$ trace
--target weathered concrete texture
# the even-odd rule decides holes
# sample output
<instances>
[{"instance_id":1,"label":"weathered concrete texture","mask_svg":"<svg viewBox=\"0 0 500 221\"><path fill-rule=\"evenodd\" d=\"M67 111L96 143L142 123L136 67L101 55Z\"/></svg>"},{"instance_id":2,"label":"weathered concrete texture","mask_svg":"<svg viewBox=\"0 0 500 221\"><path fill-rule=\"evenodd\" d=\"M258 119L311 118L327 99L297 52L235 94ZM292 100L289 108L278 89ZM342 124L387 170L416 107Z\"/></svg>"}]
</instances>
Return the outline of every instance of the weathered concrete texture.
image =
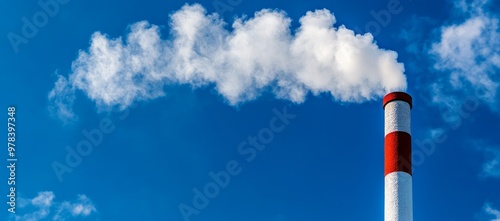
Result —
<instances>
[{"instance_id":1,"label":"weathered concrete texture","mask_svg":"<svg viewBox=\"0 0 500 221\"><path fill-rule=\"evenodd\" d=\"M412 176L405 172L394 172L385 176L385 212L384 216L386 221L413 221L412 192Z\"/></svg>"},{"instance_id":2,"label":"weathered concrete texture","mask_svg":"<svg viewBox=\"0 0 500 221\"><path fill-rule=\"evenodd\" d=\"M388 103L385 107L385 135L392 132L397 131L408 132L406 133L411 134L411 126L410 119L411 121L410 110L410 106L406 101L395 100L397 101L392 101Z\"/></svg>"}]
</instances>

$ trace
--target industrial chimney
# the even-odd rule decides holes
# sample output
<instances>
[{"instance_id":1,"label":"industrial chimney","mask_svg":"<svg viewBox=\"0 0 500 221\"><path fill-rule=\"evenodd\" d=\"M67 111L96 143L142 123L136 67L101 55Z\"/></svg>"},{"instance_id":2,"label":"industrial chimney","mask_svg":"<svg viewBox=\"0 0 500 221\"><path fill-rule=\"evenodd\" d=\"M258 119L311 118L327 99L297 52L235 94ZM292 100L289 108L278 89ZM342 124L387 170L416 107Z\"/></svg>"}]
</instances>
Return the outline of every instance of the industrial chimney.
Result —
<instances>
[{"instance_id":1,"label":"industrial chimney","mask_svg":"<svg viewBox=\"0 0 500 221\"><path fill-rule=\"evenodd\" d=\"M413 221L412 190L412 175L411 152L411 118L410 111L412 107L412 98L409 94L402 92L394 92L386 95L383 100L383 106L385 114L385 167L384 171L385 179L385 194L384 213L385 221Z\"/></svg>"}]
</instances>

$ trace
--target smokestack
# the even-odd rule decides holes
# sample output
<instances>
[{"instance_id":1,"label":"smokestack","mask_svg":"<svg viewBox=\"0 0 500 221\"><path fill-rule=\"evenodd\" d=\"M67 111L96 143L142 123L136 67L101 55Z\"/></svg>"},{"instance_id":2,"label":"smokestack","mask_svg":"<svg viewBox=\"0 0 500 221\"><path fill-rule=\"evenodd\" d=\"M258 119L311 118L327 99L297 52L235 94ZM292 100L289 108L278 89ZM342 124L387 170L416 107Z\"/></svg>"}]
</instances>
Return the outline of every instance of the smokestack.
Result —
<instances>
[{"instance_id":1,"label":"smokestack","mask_svg":"<svg viewBox=\"0 0 500 221\"><path fill-rule=\"evenodd\" d=\"M384 171L385 179L385 209L384 213L385 221L413 221L412 193L412 176L411 153L411 118L410 111L412 107L412 98L409 94L402 92L394 92L386 95L383 100L383 106L385 114L385 167Z\"/></svg>"}]
</instances>

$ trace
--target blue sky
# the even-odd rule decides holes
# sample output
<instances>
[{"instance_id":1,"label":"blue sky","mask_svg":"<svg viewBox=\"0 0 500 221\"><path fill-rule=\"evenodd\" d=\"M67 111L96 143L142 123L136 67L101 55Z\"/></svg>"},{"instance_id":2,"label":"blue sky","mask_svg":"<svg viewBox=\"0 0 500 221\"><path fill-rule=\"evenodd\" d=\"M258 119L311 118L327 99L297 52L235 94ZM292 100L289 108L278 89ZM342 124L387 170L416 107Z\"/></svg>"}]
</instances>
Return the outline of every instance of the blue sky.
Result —
<instances>
[{"instance_id":1,"label":"blue sky","mask_svg":"<svg viewBox=\"0 0 500 221\"><path fill-rule=\"evenodd\" d=\"M379 1L249 1L245 0L189 1L117 1L41 0L46 9L35 1L9 1L1 2L1 92L2 120L8 121L7 107L16 106L16 195L16 214L10 214L5 203L0 215L5 220L229 220L234 221L383 220L383 112L380 99L386 92L405 89L415 99L412 114L414 220L463 220L500 221L500 71L500 2L493 0L458 1L395 0ZM0 170L2 193L9 194L8 168ZM205 200L197 198L196 191L207 187L212 195ZM24 30L26 22L39 24ZM251 145L252 139L260 140L259 147ZM5 146L3 157L8 158Z\"/></svg>"}]
</instances>

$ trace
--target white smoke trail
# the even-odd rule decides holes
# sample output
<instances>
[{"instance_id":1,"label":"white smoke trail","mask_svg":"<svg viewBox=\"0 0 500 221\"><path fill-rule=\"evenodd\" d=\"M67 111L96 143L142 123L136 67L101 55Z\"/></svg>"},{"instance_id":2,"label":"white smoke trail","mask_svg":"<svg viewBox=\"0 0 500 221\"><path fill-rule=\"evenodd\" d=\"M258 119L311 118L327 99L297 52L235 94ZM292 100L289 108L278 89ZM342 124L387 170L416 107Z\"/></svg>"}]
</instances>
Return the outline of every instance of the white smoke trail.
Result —
<instances>
[{"instance_id":1,"label":"white smoke trail","mask_svg":"<svg viewBox=\"0 0 500 221\"><path fill-rule=\"evenodd\" d=\"M300 19L300 27L292 33L290 29L291 21L283 11L271 10L260 10L250 19L237 19L232 25L232 31L227 30L223 21L215 14L208 14L201 5L195 4L185 6L171 15L170 27L171 35L167 40L161 40L159 27L144 21L131 25L130 32L125 39L119 38L114 39L98 32L92 35L90 48L86 51L80 51L78 58L72 63L72 72L67 79L59 79L58 84L54 89L60 91L81 90L100 107L116 107L125 108L135 101L151 99L164 95L163 88L168 85L177 84L187 84L193 87L212 86L233 106L256 98L264 91L272 92L278 99L285 99L298 103L303 102L307 94L330 93L335 100L342 102L361 102L381 97L388 92L406 89L406 79L403 65L397 62L397 53L379 48L374 42L371 34L359 35L343 26L334 27L335 17L326 9L309 12ZM59 105L65 100L52 95L49 99ZM63 108L64 114L69 117L68 108ZM66 81L67 85L60 85Z\"/></svg>"}]
</instances>

